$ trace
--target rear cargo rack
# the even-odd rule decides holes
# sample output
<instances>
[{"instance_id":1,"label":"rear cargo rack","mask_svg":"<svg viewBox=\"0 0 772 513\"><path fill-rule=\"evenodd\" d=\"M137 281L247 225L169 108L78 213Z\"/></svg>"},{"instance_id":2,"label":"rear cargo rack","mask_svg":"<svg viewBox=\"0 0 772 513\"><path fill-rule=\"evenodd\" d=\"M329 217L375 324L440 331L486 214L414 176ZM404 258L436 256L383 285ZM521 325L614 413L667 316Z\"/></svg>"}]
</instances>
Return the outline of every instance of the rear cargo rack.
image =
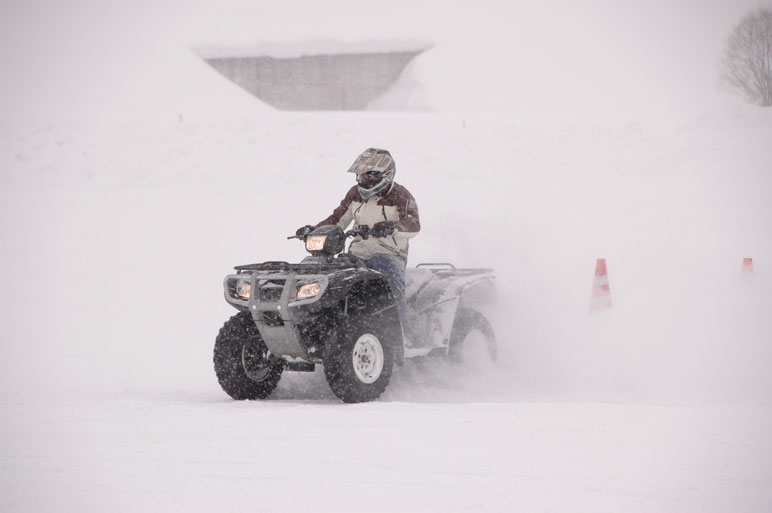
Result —
<instances>
[{"instance_id":1,"label":"rear cargo rack","mask_svg":"<svg viewBox=\"0 0 772 513\"><path fill-rule=\"evenodd\" d=\"M425 268L433 273L437 274L459 276L493 273L493 269L489 268L456 268L453 264L445 262L438 262L436 263L421 263L416 265L416 268Z\"/></svg>"},{"instance_id":2,"label":"rear cargo rack","mask_svg":"<svg viewBox=\"0 0 772 513\"><path fill-rule=\"evenodd\" d=\"M456 269L456 268L453 264L444 262L434 263L426 262L428 263L421 263L416 265L417 268L422 267L447 267L452 269Z\"/></svg>"}]
</instances>

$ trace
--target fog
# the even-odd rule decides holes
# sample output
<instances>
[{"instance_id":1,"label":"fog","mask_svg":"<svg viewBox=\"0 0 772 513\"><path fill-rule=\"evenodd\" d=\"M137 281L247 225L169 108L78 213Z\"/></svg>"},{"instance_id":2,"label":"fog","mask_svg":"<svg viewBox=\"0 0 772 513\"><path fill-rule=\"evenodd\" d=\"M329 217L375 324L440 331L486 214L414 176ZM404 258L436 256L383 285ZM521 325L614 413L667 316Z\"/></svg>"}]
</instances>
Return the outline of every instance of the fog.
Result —
<instances>
[{"instance_id":1,"label":"fog","mask_svg":"<svg viewBox=\"0 0 772 513\"><path fill-rule=\"evenodd\" d=\"M603 400L752 400L768 398L770 276L766 266L770 253L769 229L768 120L765 112L730 103L726 109L679 125L639 123L623 125L513 123L506 117L406 114L279 114L229 122L189 122L92 129L51 128L18 135L5 172L4 283L12 292L4 301L6 341L14 341L35 324L34 294L53 273L58 287L49 293L56 307L47 317L58 328L34 327L39 343L36 353L75 386L95 361L104 363L104 386L161 387L170 380L186 382L193 388L214 386L208 356L216 329L234 312L222 299L221 280L233 265L268 260L298 261L305 255L300 245L284 238L298 226L317 221L332 211L352 181L344 169L369 141L391 148L398 165L397 181L409 187L419 202L423 229L412 243L410 263L449 261L460 267L493 267L502 300L495 321L502 355L496 379L484 373L460 386L425 388L419 374L408 368L404 387L396 378L391 398L429 400L576 398ZM613 308L601 314L589 315L595 258L607 258ZM101 301L90 283L109 283L114 275L124 282L120 301ZM287 377L284 398L304 389L307 377ZM739 271L744 257L753 257L757 268L751 277ZM122 375L107 379L118 361L124 362ZM21 371L12 358L6 361L10 375ZM61 350L72 366L54 363ZM179 290L186 300L156 291ZM105 338L114 342L105 348L97 342ZM9 351L22 359L21 347ZM121 330L111 329L117 315ZM89 351L99 345L98 358Z\"/></svg>"}]
</instances>

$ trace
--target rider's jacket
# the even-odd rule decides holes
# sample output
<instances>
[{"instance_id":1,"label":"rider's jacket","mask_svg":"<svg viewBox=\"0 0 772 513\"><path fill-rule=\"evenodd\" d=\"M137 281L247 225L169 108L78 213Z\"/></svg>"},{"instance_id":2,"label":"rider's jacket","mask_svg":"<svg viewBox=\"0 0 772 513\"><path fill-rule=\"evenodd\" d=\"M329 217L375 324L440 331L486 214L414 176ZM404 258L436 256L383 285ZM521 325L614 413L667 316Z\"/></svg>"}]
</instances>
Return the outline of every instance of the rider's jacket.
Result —
<instances>
[{"instance_id":1,"label":"rider's jacket","mask_svg":"<svg viewBox=\"0 0 772 513\"><path fill-rule=\"evenodd\" d=\"M357 236L352 242L349 251L360 258L367 259L382 254L399 256L406 262L410 239L420 231L418 208L415 200L408 190L394 182L385 195L377 195L367 200L363 200L356 185L351 188L339 205L328 218L320 222L316 226L336 224L345 230L353 220L355 227L362 225L372 226L381 221L394 221L395 232L387 237L363 239Z\"/></svg>"}]
</instances>

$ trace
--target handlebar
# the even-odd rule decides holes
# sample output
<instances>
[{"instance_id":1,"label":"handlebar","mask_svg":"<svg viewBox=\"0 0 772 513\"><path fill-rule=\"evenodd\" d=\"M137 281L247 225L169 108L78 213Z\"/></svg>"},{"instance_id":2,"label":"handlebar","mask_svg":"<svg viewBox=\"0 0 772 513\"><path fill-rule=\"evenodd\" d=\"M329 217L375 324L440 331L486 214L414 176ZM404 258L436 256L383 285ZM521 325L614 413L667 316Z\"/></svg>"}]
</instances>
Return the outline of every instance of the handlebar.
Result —
<instances>
[{"instance_id":1,"label":"handlebar","mask_svg":"<svg viewBox=\"0 0 772 513\"><path fill-rule=\"evenodd\" d=\"M360 236L364 239L368 239L370 234L371 228L367 225L360 225L348 231L344 232L344 234L347 238L352 237ZM297 239L305 241L310 233L302 236L296 235L288 236L286 240Z\"/></svg>"}]
</instances>

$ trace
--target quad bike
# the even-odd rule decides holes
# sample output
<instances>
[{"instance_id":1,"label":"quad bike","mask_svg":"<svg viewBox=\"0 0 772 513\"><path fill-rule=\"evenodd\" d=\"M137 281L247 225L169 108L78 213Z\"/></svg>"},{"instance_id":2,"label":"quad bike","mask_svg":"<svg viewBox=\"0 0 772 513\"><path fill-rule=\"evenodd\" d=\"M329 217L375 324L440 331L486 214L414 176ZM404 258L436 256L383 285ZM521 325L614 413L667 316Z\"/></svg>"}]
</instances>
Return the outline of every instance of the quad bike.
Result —
<instances>
[{"instance_id":1,"label":"quad bike","mask_svg":"<svg viewBox=\"0 0 772 513\"><path fill-rule=\"evenodd\" d=\"M311 255L296 264L276 261L234 267L237 272L224 278L224 299L240 311L225 323L216 338L214 350L214 366L221 388L234 399L266 399L277 386L283 371L314 371L316 365L322 365L327 382L335 395L345 402L361 402L376 400L387 387L394 367L412 358L439 356L458 362L463 359L466 344L473 339L492 361L496 358L495 336L490 323L477 307L495 300L494 276L491 269L457 269L450 264L423 264L406 270L406 298L409 314L403 327L387 276L365 266L359 258L344 251L347 237L368 237L368 227L361 226L347 232L333 225L320 227L301 238Z\"/></svg>"}]
</instances>

